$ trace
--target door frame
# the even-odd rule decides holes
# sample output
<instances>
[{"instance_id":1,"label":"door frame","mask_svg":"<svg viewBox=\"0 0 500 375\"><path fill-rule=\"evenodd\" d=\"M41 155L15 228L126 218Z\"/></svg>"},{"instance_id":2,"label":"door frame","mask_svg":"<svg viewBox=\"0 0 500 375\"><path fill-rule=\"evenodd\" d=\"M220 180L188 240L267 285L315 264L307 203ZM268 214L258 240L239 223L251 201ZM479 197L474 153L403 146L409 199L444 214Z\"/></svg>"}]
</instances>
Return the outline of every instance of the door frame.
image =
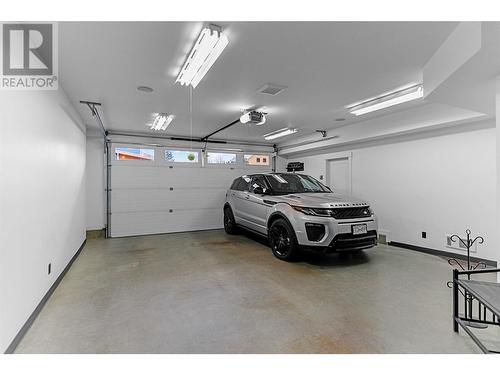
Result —
<instances>
[{"instance_id":1,"label":"door frame","mask_svg":"<svg viewBox=\"0 0 500 375\"><path fill-rule=\"evenodd\" d=\"M352 161L353 153L351 152L344 152L346 153L342 153L334 154L336 155L325 160L325 173L327 185L330 186L330 167L329 163L340 159L347 159L348 165L348 172L349 190L347 194L352 195L353 186L352 185Z\"/></svg>"}]
</instances>

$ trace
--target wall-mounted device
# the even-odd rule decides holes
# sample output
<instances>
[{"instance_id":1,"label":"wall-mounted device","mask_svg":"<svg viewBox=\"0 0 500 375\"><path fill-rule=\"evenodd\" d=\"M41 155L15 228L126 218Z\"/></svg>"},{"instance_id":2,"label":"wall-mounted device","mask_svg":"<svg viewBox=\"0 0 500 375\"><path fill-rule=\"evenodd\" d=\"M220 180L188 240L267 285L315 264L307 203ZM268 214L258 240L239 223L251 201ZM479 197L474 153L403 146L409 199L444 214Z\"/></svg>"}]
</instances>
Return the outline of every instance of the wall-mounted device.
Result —
<instances>
[{"instance_id":1,"label":"wall-mounted device","mask_svg":"<svg viewBox=\"0 0 500 375\"><path fill-rule=\"evenodd\" d=\"M293 172L300 171L304 171L304 163L302 162L291 162L287 164L287 172Z\"/></svg>"}]
</instances>

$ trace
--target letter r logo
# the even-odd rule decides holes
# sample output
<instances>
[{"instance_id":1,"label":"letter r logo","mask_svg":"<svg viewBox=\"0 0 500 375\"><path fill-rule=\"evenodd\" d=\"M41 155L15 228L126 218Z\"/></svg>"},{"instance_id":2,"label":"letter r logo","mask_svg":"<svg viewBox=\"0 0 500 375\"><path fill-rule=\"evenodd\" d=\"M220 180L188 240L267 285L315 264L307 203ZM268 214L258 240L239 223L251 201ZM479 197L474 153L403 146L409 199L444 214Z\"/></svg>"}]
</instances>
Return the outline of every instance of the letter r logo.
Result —
<instances>
[{"instance_id":1,"label":"letter r logo","mask_svg":"<svg viewBox=\"0 0 500 375\"><path fill-rule=\"evenodd\" d=\"M53 75L53 24L3 24L3 38L2 42L3 48L3 75Z\"/></svg>"}]
</instances>

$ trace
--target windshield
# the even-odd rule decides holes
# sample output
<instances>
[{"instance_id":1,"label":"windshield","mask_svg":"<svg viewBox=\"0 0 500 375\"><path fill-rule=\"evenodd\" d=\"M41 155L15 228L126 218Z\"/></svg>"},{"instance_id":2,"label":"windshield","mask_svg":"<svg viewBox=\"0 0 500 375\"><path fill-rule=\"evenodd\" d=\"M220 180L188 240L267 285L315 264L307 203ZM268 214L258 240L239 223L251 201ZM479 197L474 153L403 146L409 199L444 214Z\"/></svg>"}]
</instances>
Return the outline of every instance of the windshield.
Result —
<instances>
[{"instance_id":1,"label":"windshield","mask_svg":"<svg viewBox=\"0 0 500 375\"><path fill-rule=\"evenodd\" d=\"M298 193L312 193L331 192L330 189L313 178L309 176L296 174L273 174L265 176L274 194L279 195Z\"/></svg>"}]
</instances>

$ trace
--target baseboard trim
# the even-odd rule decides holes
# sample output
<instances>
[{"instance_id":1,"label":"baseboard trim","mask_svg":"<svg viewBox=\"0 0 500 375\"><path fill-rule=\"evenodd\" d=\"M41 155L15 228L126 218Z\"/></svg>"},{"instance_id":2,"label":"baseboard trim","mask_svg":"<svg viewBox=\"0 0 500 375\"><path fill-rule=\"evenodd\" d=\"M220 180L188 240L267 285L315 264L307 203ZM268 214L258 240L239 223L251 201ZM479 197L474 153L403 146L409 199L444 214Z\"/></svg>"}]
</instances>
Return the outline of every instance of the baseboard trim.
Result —
<instances>
[{"instance_id":1,"label":"baseboard trim","mask_svg":"<svg viewBox=\"0 0 500 375\"><path fill-rule=\"evenodd\" d=\"M20 342L35 320L46 303L53 293L68 271L83 249L86 243L86 239L85 239L78 250L55 281L39 303L28 319L13 340L4 353L5 354L12 354L15 350Z\"/></svg>"},{"instance_id":2,"label":"baseboard trim","mask_svg":"<svg viewBox=\"0 0 500 375\"><path fill-rule=\"evenodd\" d=\"M390 241L388 245L407 249L428 254L446 257L451 257L456 258L462 260L467 260L466 255L460 254L428 248L397 242ZM475 257L470 257L471 261L476 262L484 262L487 266L497 267L497 262L491 260Z\"/></svg>"}]
</instances>

